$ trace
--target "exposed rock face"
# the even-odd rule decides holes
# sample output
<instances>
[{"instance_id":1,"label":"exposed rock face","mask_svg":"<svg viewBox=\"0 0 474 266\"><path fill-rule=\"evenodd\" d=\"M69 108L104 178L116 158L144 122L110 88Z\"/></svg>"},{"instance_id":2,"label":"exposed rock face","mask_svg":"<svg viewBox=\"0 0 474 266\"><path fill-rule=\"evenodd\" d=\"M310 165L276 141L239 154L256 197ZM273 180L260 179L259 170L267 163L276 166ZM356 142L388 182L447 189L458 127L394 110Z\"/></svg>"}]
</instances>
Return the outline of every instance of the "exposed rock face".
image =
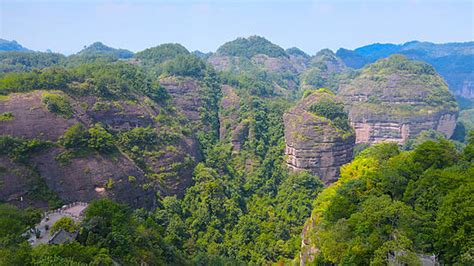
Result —
<instances>
[{"instance_id":1,"label":"exposed rock face","mask_svg":"<svg viewBox=\"0 0 474 266\"><path fill-rule=\"evenodd\" d=\"M0 169L8 169L0 172L0 201L18 202L22 196L26 202L36 182L45 181L49 189L56 193L64 202L87 201L97 197L106 196L137 207L151 207L154 203L155 194L158 190L163 195L173 195L182 196L185 189L192 183L192 171L200 156L197 140L191 135L182 135L171 144L163 148L158 155L144 155L143 159L153 173L163 178L163 185L149 186L151 182L133 160L122 154L112 155L93 154L74 158L67 164L61 165L55 157L59 153L59 149L50 149L30 159L29 165L13 162L8 158L0 158ZM160 105L144 97L134 101L100 99L94 96L78 97L71 97L61 92L47 92L59 94L66 98L74 110L71 118L65 118L49 111L42 103L43 90L24 93L13 93L0 101L0 113L9 112L14 116L11 120L0 121L0 135L9 135L28 139L35 138L56 142L70 126L80 123L87 127L99 122L112 132L126 131L138 127L154 127L158 132L167 130L166 126L155 121L155 117L160 113ZM184 101L183 110L192 119L199 119L198 107L193 104L194 99L189 95L183 95L177 101ZM42 203L35 198L32 203L37 205ZM192 103L188 106L183 97ZM108 182L112 184L109 189L105 186ZM129 175L133 181L128 180Z\"/></svg>"},{"instance_id":2,"label":"exposed rock face","mask_svg":"<svg viewBox=\"0 0 474 266\"><path fill-rule=\"evenodd\" d=\"M78 119L66 119L48 111L41 103L42 95L42 91L37 91L30 93L16 93L9 95L7 100L0 101L0 113L9 112L13 113L13 119L9 121L0 121L0 135L12 135L27 138L35 138L54 141L58 138L71 126L77 123Z\"/></svg>"},{"instance_id":3,"label":"exposed rock face","mask_svg":"<svg viewBox=\"0 0 474 266\"><path fill-rule=\"evenodd\" d=\"M289 59L293 67L296 71L298 73L300 73L307 69L309 65L309 58L308 58L301 56L295 55L291 55L290 54Z\"/></svg>"},{"instance_id":4,"label":"exposed rock face","mask_svg":"<svg viewBox=\"0 0 474 266\"><path fill-rule=\"evenodd\" d=\"M239 57L235 56L228 56L218 55L214 54L207 59L207 62L213 66L217 71L229 71L233 70L234 67L239 65L240 62Z\"/></svg>"},{"instance_id":5,"label":"exposed rock face","mask_svg":"<svg viewBox=\"0 0 474 266\"><path fill-rule=\"evenodd\" d=\"M70 163L62 165L54 158L59 154L60 150L54 149L34 157L32 160L35 164L36 168L40 175L46 182L49 188L57 194L62 199L67 202L73 202L78 201L87 202L95 198L104 197L110 197L120 202L124 202L136 207L150 207L154 206L154 193L152 189L143 189L142 185L146 182L146 178L141 170L131 161L122 155L118 155L113 157L95 154L85 157L71 159Z\"/></svg>"},{"instance_id":6,"label":"exposed rock face","mask_svg":"<svg viewBox=\"0 0 474 266\"><path fill-rule=\"evenodd\" d=\"M266 55L261 54L257 54L259 55L255 55L252 59L252 62L257 65L261 66L266 70L270 72L284 73L285 72L296 73L298 72L297 68L294 67L292 63L288 57L270 57Z\"/></svg>"},{"instance_id":7,"label":"exposed rock face","mask_svg":"<svg viewBox=\"0 0 474 266\"><path fill-rule=\"evenodd\" d=\"M138 127L145 127L149 126L154 127L155 123L152 117L158 114L156 107L138 103L121 100L113 101L102 101L94 97L83 97L80 101L87 103L88 107L82 120L84 122L92 123L99 122L106 125L110 128L118 131L123 130L129 130ZM144 102L146 99L139 99Z\"/></svg>"},{"instance_id":8,"label":"exposed rock face","mask_svg":"<svg viewBox=\"0 0 474 266\"><path fill-rule=\"evenodd\" d=\"M349 83L341 86L339 93L347 106L350 120L356 131L356 143L374 143L382 141L393 141L402 143L424 130L434 129L442 133L448 138L453 134L458 113L458 108L454 98L450 93L444 80L436 73L432 67L424 63L411 61L400 55L396 55L389 58L380 60L375 63L364 68L359 76Z\"/></svg>"},{"instance_id":9,"label":"exposed rock face","mask_svg":"<svg viewBox=\"0 0 474 266\"><path fill-rule=\"evenodd\" d=\"M319 91L311 94L299 102L296 107L292 108L283 116L285 128L285 138L286 146L285 153L287 157L286 161L289 168L295 170L307 170L313 174L317 175L327 184L336 181L339 175L339 167L344 164L349 162L353 156L353 149L355 138L353 131L351 130L346 131L336 128L329 119L316 115L310 110L311 106L324 98L328 98L333 101L338 101L337 97L328 93Z\"/></svg>"},{"instance_id":10,"label":"exposed rock face","mask_svg":"<svg viewBox=\"0 0 474 266\"><path fill-rule=\"evenodd\" d=\"M338 57L337 57L335 53L329 49L324 49L320 51L311 59L311 64L315 66L320 68L322 71L322 75L326 77L334 73L340 73L346 70L348 68L347 67L342 60Z\"/></svg>"},{"instance_id":11,"label":"exposed rock face","mask_svg":"<svg viewBox=\"0 0 474 266\"><path fill-rule=\"evenodd\" d=\"M221 110L219 114L220 126L220 140L228 140L232 146L232 150L236 152L241 150L242 146L244 142L247 138L249 133L249 125L248 121L239 121L240 97L235 93L235 89L227 85L223 85L222 88L223 97L220 104L220 108Z\"/></svg>"},{"instance_id":12,"label":"exposed rock face","mask_svg":"<svg viewBox=\"0 0 474 266\"><path fill-rule=\"evenodd\" d=\"M5 202L18 202L20 206L23 203L25 206L31 203L31 200L26 195L31 187L35 184L37 174L33 171L27 167L19 163L13 161L5 156L0 156L0 201ZM40 207L47 206L47 202L41 202L37 200L34 205ZM21 199L23 196L23 201L19 201L18 199Z\"/></svg>"},{"instance_id":13,"label":"exposed rock face","mask_svg":"<svg viewBox=\"0 0 474 266\"><path fill-rule=\"evenodd\" d=\"M187 118L191 121L198 121L200 118L200 114L199 110L202 106L201 95L202 89L198 81L192 78L186 77L167 77L160 80L160 84L165 87L168 92L172 97L174 105L181 109Z\"/></svg>"},{"instance_id":14,"label":"exposed rock face","mask_svg":"<svg viewBox=\"0 0 474 266\"><path fill-rule=\"evenodd\" d=\"M302 90L312 90L322 88L327 88L333 91L337 91L340 85L341 84L346 83L352 78L354 70L347 67L342 60L338 57L330 49L325 49L320 51L314 56L311 59L308 67L300 76L300 86Z\"/></svg>"},{"instance_id":15,"label":"exposed rock face","mask_svg":"<svg viewBox=\"0 0 474 266\"><path fill-rule=\"evenodd\" d=\"M457 94L466 98L473 99L474 99L474 81L468 80L464 80L466 81L463 81L460 93ZM474 77L470 78L474 80ZM471 75L474 76L474 74Z\"/></svg>"},{"instance_id":16,"label":"exposed rock face","mask_svg":"<svg viewBox=\"0 0 474 266\"><path fill-rule=\"evenodd\" d=\"M233 56L226 56L215 54L208 58L207 62L213 66L216 70L221 71L231 71L238 72L248 70L249 66L259 68L265 70L269 72L278 73L292 73L294 74L299 73L304 70L306 66L306 62L302 59L298 57L271 57L267 55L262 54L258 54L254 56L250 59Z\"/></svg>"}]
</instances>

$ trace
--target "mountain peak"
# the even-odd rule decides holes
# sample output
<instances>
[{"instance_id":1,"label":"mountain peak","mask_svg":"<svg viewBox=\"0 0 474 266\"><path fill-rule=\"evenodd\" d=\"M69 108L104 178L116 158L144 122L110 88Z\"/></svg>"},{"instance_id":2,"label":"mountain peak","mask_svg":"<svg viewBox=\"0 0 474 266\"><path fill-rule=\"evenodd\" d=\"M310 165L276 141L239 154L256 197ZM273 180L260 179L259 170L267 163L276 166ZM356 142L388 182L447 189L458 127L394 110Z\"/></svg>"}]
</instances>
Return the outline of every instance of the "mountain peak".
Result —
<instances>
[{"instance_id":1,"label":"mountain peak","mask_svg":"<svg viewBox=\"0 0 474 266\"><path fill-rule=\"evenodd\" d=\"M4 39L0 39L0 51L30 51L30 50L24 47L15 40L9 41Z\"/></svg>"},{"instance_id":2,"label":"mountain peak","mask_svg":"<svg viewBox=\"0 0 474 266\"><path fill-rule=\"evenodd\" d=\"M246 57L250 58L258 54L262 54L266 55L270 57L286 57L288 56L283 48L271 42L265 38L257 35L253 35L247 38L240 37L232 41L226 43L219 47L217 51L218 54L228 56L237 56Z\"/></svg>"}]
</instances>

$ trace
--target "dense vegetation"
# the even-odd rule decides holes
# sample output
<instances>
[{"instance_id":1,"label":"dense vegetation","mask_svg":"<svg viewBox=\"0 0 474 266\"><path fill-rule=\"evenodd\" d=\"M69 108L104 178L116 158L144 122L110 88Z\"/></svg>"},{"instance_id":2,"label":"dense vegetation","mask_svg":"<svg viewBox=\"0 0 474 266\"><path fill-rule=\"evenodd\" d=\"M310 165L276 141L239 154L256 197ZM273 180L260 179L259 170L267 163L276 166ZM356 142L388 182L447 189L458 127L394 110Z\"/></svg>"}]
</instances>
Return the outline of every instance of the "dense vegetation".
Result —
<instances>
[{"instance_id":1,"label":"dense vegetation","mask_svg":"<svg viewBox=\"0 0 474 266\"><path fill-rule=\"evenodd\" d=\"M5 72L12 72L29 71L35 68L43 68L64 63L66 59L66 56L56 53L29 52L10 51L12 52L0 52L0 73Z\"/></svg>"},{"instance_id":2,"label":"dense vegetation","mask_svg":"<svg viewBox=\"0 0 474 266\"><path fill-rule=\"evenodd\" d=\"M344 110L344 106L341 101L336 99L334 94L330 90L323 88L316 91L310 90L306 90L303 94L304 99L313 93L318 94L318 101L310 105L308 110L313 114L319 117L325 118L332 125L338 130L348 132L352 130L350 125L349 125L347 112Z\"/></svg>"},{"instance_id":3,"label":"dense vegetation","mask_svg":"<svg viewBox=\"0 0 474 266\"><path fill-rule=\"evenodd\" d=\"M86 47L77 54L80 56L88 56L101 55L108 54L116 57L121 59L125 59L130 58L134 55L133 52L123 49L117 49L107 46L100 42L96 42Z\"/></svg>"},{"instance_id":4,"label":"dense vegetation","mask_svg":"<svg viewBox=\"0 0 474 266\"><path fill-rule=\"evenodd\" d=\"M263 54L268 56L273 57L287 56L285 50L262 37L258 36L251 36L247 38L237 38L236 40L223 44L216 52L221 55L234 56L238 56L250 58L258 54Z\"/></svg>"},{"instance_id":5,"label":"dense vegetation","mask_svg":"<svg viewBox=\"0 0 474 266\"><path fill-rule=\"evenodd\" d=\"M4 39L0 39L0 51L29 51L17 42L13 40L14 41L9 41Z\"/></svg>"},{"instance_id":6,"label":"dense vegetation","mask_svg":"<svg viewBox=\"0 0 474 266\"><path fill-rule=\"evenodd\" d=\"M423 61L433 66L436 70L446 81L449 85L450 89L454 94L468 97L469 93L469 84L463 93L463 87L472 80L472 76L474 65L473 42L437 44L426 42L413 41L398 45L392 44L383 44L377 43L357 48L353 51L345 49L338 49L337 54L349 67L360 68L379 59L387 57L393 54L401 54L411 59Z\"/></svg>"},{"instance_id":7,"label":"dense vegetation","mask_svg":"<svg viewBox=\"0 0 474 266\"><path fill-rule=\"evenodd\" d=\"M146 49L136 54L136 58L147 61L153 64L160 64L166 61L171 60L175 58L180 55L188 55L189 51L183 46L179 44L174 44L168 43L170 44L162 44L158 46Z\"/></svg>"},{"instance_id":8,"label":"dense vegetation","mask_svg":"<svg viewBox=\"0 0 474 266\"><path fill-rule=\"evenodd\" d=\"M467 265L472 263L472 229L473 213L469 205L473 200L474 187L472 181L474 166L474 132L471 132L467 146L459 153L451 142L441 138L437 140L429 140L419 144L411 151L400 151L396 144L385 143L376 145L364 151L351 163L341 168L341 178L334 184L327 188L317 197L312 217L313 228L308 236L320 251L317 255L316 263L333 263L367 265L387 265L388 258L411 265L418 264L417 254L436 254L439 261L449 264Z\"/></svg>"},{"instance_id":9,"label":"dense vegetation","mask_svg":"<svg viewBox=\"0 0 474 266\"><path fill-rule=\"evenodd\" d=\"M217 73L199 56L178 44L164 44L137 53L128 61L119 59L131 57L130 53L95 43L77 55L65 58L53 54L27 53L20 55L0 53L0 58L8 66L0 76L0 97L6 97L11 93L41 92L43 108L66 119L76 116L79 108L96 115L116 110L118 115L124 115L124 105L143 107L154 112L148 124L119 129L97 122L72 124L56 142L0 136L0 155L28 169L32 182L31 194L48 202L51 209L63 203L47 186L29 161L36 154L52 149L61 150L55 158L64 166L74 158L97 154L110 158L125 156L135 164L147 179L143 187L160 188L166 178L180 179L182 171L191 169L193 181L182 197L164 196L157 188L154 208L138 209L106 199L94 200L90 204L80 225L67 218L55 222L51 230L78 231L78 238L71 243L31 247L21 235L39 221L38 210L18 208L0 203L0 265L197 265L224 265L292 263L301 251L301 234L306 220L309 229L304 238L317 247L315 264L386 265L388 257L414 265L418 254L435 254L445 264L472 264L472 212L474 136L465 134L472 120L468 109L461 117L465 127L458 142L444 140L437 132L425 132L402 147L389 143L358 147L356 160L341 168L341 179L325 189L319 178L306 172L288 173L285 161L283 113L294 104L293 99L313 92L300 90L300 83L313 89L328 85L335 92L337 85L359 73L331 71L339 62L330 51L324 51L323 60L311 60L309 69L302 74L270 72L253 65L250 58L257 54L279 57L296 56L309 59L308 55L296 48L284 50L261 37L253 36L224 44L217 54L242 57L239 70ZM199 120L191 122L171 103L172 97L160 83L160 79L179 81L194 80L199 86ZM327 119L340 130L351 130L342 104L334 100L331 90L321 89L327 96L309 108L313 114ZM403 57L396 56L371 67L377 76L393 70L421 75L433 75L433 67L420 63L411 64ZM152 164L173 156L182 143L193 138L197 139L199 160L195 162L188 153L181 161L170 163L164 171L155 169ZM221 85L230 85L238 106L227 109L221 106L223 94ZM238 125L246 130L239 150L232 146L232 127ZM439 103L453 99L442 87L436 97L427 100ZM0 123L16 119L11 112L0 113ZM86 98L97 99L92 107L79 101ZM137 177L129 175L128 182L136 182ZM373 104L379 104L378 99L371 99ZM7 170L0 168L0 175Z\"/></svg>"},{"instance_id":10,"label":"dense vegetation","mask_svg":"<svg viewBox=\"0 0 474 266\"><path fill-rule=\"evenodd\" d=\"M13 72L0 75L0 94L6 94L14 92L26 92L34 90L60 90L72 95L93 95L101 97L121 99L127 99L134 98L137 93L146 95L158 99L162 97L158 83L144 73L140 68L124 63L107 64L103 63L93 63L89 64L82 64L76 67L60 67L56 66L28 72Z\"/></svg>"}]
</instances>

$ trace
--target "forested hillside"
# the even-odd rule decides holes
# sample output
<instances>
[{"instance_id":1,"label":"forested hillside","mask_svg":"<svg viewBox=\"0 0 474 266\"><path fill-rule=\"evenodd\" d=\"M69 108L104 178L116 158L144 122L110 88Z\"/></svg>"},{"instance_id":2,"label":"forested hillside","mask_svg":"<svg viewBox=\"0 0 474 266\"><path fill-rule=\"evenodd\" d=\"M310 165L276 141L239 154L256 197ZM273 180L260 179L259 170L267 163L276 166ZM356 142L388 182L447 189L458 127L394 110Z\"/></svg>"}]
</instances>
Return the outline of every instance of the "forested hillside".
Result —
<instances>
[{"instance_id":1,"label":"forested hillside","mask_svg":"<svg viewBox=\"0 0 474 266\"><path fill-rule=\"evenodd\" d=\"M356 68L360 68L381 58L387 57L393 54L402 54L409 58L426 62L433 66L446 81L454 95L473 100L474 96L474 42L437 44L428 42L413 41L398 45L394 44L383 44L377 43L357 48L353 51L341 48L337 51L337 55L350 67Z\"/></svg>"},{"instance_id":2,"label":"forested hillside","mask_svg":"<svg viewBox=\"0 0 474 266\"><path fill-rule=\"evenodd\" d=\"M472 206L474 187L473 181L474 171L473 163L474 133L470 134L467 146L461 151L457 151L453 143L443 139L425 141L415 146L413 150L402 151L393 143L377 144L359 154L351 163L341 167L341 176L338 181L322 191L315 200L312 215L305 226L301 261L311 261L316 264L328 263L362 265L385 265L389 262L413 265L420 264L420 256L435 254L437 260L447 265L468 265L472 263L472 227L473 217Z\"/></svg>"},{"instance_id":3,"label":"forested hillside","mask_svg":"<svg viewBox=\"0 0 474 266\"><path fill-rule=\"evenodd\" d=\"M470 112L459 113L458 106L444 81L431 66L399 56L382 59L361 70L350 69L339 56L326 48L312 57L297 48L284 49L258 35L227 42L210 55L191 51L179 44L161 44L136 53L95 43L73 55L33 52L0 52L0 265L258 265L306 263L316 264L383 265L396 261L416 265L421 257L435 254L437 261L446 264L473 264L472 201L474 166L474 136ZM27 239L35 238L42 213L75 202L90 203L80 218L61 219L48 229L74 236L59 244L30 245ZM363 105L383 112L383 125L360 112L354 115L354 106ZM444 116L433 123L414 119L419 113L433 116L441 110ZM380 127L366 128L372 122Z\"/></svg>"}]
</instances>

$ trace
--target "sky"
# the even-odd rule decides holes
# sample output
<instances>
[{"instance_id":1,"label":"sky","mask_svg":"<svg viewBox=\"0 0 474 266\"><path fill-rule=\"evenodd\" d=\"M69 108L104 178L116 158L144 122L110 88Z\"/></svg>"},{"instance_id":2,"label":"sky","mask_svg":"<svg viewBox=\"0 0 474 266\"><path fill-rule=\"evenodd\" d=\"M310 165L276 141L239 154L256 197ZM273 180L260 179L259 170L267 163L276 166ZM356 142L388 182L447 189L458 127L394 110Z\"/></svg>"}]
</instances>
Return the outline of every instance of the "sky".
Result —
<instances>
[{"instance_id":1,"label":"sky","mask_svg":"<svg viewBox=\"0 0 474 266\"><path fill-rule=\"evenodd\" d=\"M0 38L17 41L24 46L33 50L44 51L48 49L66 54L76 53L84 47L96 41L100 41L109 46L128 49L135 52L164 43L181 43L190 50L214 51L221 45L238 37L247 37L253 35L261 35L284 48L297 47L312 55L324 48L335 50L341 47L352 49L372 43L402 43L413 40L428 41L439 43L470 41L474 40L474 0L330 0L296 1L271 0L217 1L202 0L112 1L32 0L28 1L14 0L0 0Z\"/></svg>"}]
</instances>

